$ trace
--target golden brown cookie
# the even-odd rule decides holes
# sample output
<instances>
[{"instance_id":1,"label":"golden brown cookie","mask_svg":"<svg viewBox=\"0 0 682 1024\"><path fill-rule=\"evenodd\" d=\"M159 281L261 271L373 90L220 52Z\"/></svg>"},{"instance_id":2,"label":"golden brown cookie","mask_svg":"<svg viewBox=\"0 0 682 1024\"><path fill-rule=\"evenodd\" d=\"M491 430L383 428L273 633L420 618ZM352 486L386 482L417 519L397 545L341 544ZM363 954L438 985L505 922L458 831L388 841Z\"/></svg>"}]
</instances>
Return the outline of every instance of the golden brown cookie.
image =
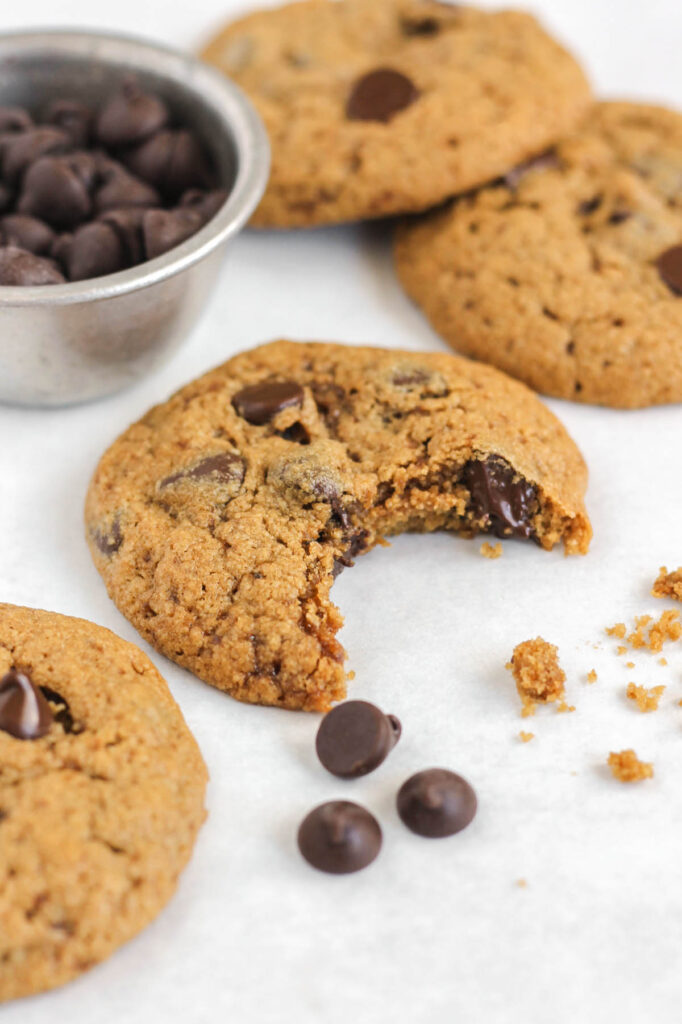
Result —
<instances>
[{"instance_id":1,"label":"golden brown cookie","mask_svg":"<svg viewBox=\"0 0 682 1024\"><path fill-rule=\"evenodd\" d=\"M38 992L71 980L105 958L149 923L170 899L205 815L203 800L207 774L199 750L162 678L142 651L92 623L52 613L0 604L0 1002Z\"/></svg>"},{"instance_id":2,"label":"golden brown cookie","mask_svg":"<svg viewBox=\"0 0 682 1024\"><path fill-rule=\"evenodd\" d=\"M239 84L253 100L267 127L272 147L272 171L268 190L252 221L255 225L286 227L336 223L427 209L454 194L492 180L543 149L577 124L589 104L589 89L579 65L529 15L510 11L494 13L427 0L305 0L275 9L255 12L227 26L205 49L203 56Z\"/></svg>"},{"instance_id":3,"label":"golden brown cookie","mask_svg":"<svg viewBox=\"0 0 682 1024\"><path fill-rule=\"evenodd\" d=\"M155 647L202 678L243 701L322 711L345 695L344 652L335 637L343 619L328 597L335 574L386 536L404 531L450 530L471 535L479 532L533 539L546 549L562 541L569 554L586 550L592 532L582 503L587 474L581 455L559 422L528 389L490 368L448 355L281 341L243 353L190 384L126 431L102 458L88 493L85 518L93 558L120 610Z\"/></svg>"},{"instance_id":4,"label":"golden brown cookie","mask_svg":"<svg viewBox=\"0 0 682 1024\"><path fill-rule=\"evenodd\" d=\"M540 159L516 170L501 181L399 230L396 245L397 272L406 290L423 309L436 330L459 351L491 363L545 393L582 402L629 408L682 401L682 115L669 110L630 103L597 104L583 129Z\"/></svg>"}]
</instances>

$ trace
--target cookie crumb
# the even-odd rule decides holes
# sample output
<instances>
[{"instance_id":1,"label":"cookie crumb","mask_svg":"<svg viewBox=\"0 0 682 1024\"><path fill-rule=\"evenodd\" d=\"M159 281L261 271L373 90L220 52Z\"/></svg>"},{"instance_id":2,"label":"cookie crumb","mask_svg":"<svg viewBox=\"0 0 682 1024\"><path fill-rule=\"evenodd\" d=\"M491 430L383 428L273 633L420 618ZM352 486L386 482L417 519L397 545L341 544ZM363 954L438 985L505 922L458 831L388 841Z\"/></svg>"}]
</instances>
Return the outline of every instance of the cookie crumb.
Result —
<instances>
[{"instance_id":1,"label":"cookie crumb","mask_svg":"<svg viewBox=\"0 0 682 1024\"><path fill-rule=\"evenodd\" d=\"M536 703L564 702L566 677L558 662L558 647L538 637L518 644L514 649L511 662L506 666L511 669L523 706L522 713L524 717L534 715Z\"/></svg>"},{"instance_id":2,"label":"cookie crumb","mask_svg":"<svg viewBox=\"0 0 682 1024\"><path fill-rule=\"evenodd\" d=\"M625 623L620 622L613 625L615 626L605 628L605 632L610 636L613 636L617 638L621 639L625 638L627 630Z\"/></svg>"},{"instance_id":3,"label":"cookie crumb","mask_svg":"<svg viewBox=\"0 0 682 1024\"><path fill-rule=\"evenodd\" d=\"M648 712L657 710L659 705L660 699L665 689L664 685L655 686L649 689L643 686L638 686L633 682L629 682L627 688L627 697L637 703L638 708L642 712Z\"/></svg>"},{"instance_id":4,"label":"cookie crumb","mask_svg":"<svg viewBox=\"0 0 682 1024\"><path fill-rule=\"evenodd\" d=\"M621 645L620 644L617 648L617 654L620 656L626 653L627 651L627 646Z\"/></svg>"},{"instance_id":5,"label":"cookie crumb","mask_svg":"<svg viewBox=\"0 0 682 1024\"><path fill-rule=\"evenodd\" d=\"M524 889L528 887L527 879L523 878L519 878L516 882L517 887Z\"/></svg>"},{"instance_id":6,"label":"cookie crumb","mask_svg":"<svg viewBox=\"0 0 682 1024\"><path fill-rule=\"evenodd\" d=\"M494 546L487 542L484 542L481 547L480 550L481 555L486 558L492 560L500 558L503 552L502 545L499 541Z\"/></svg>"},{"instance_id":7,"label":"cookie crumb","mask_svg":"<svg viewBox=\"0 0 682 1024\"><path fill-rule=\"evenodd\" d=\"M659 571L659 575L655 582L651 592L653 596L660 598L669 597L676 600L682 601L682 567L668 573L666 566L662 566Z\"/></svg>"},{"instance_id":8,"label":"cookie crumb","mask_svg":"<svg viewBox=\"0 0 682 1024\"><path fill-rule=\"evenodd\" d=\"M653 764L640 761L632 748L619 752L611 752L608 757L608 764L614 777L622 782L633 782L654 777Z\"/></svg>"},{"instance_id":9,"label":"cookie crumb","mask_svg":"<svg viewBox=\"0 0 682 1024\"><path fill-rule=\"evenodd\" d=\"M557 713L573 712L576 710L575 706L567 704L566 700L562 700L557 707Z\"/></svg>"},{"instance_id":10,"label":"cookie crumb","mask_svg":"<svg viewBox=\"0 0 682 1024\"><path fill-rule=\"evenodd\" d=\"M631 669L635 667L635 663L631 661L630 661L626 663L626 668L627 666L630 670Z\"/></svg>"},{"instance_id":11,"label":"cookie crumb","mask_svg":"<svg viewBox=\"0 0 682 1024\"><path fill-rule=\"evenodd\" d=\"M643 615L635 618L635 629L627 638L631 646L636 649L646 648L653 653L659 653L665 642L679 640L682 635L682 625L679 621L679 612L675 610L664 611L658 621L653 622L651 615ZM646 630L648 625L648 635Z\"/></svg>"},{"instance_id":12,"label":"cookie crumb","mask_svg":"<svg viewBox=\"0 0 682 1024\"><path fill-rule=\"evenodd\" d=\"M666 658L664 657L660 657L662 658L658 659L658 664L662 666L667 666L668 663Z\"/></svg>"},{"instance_id":13,"label":"cookie crumb","mask_svg":"<svg viewBox=\"0 0 682 1024\"><path fill-rule=\"evenodd\" d=\"M598 678L597 672L593 669L588 672L587 677L587 683L592 684L596 682Z\"/></svg>"},{"instance_id":14,"label":"cookie crumb","mask_svg":"<svg viewBox=\"0 0 682 1024\"><path fill-rule=\"evenodd\" d=\"M535 734L531 732L527 732L522 730L518 734L521 741L525 744L529 742L534 738Z\"/></svg>"}]
</instances>

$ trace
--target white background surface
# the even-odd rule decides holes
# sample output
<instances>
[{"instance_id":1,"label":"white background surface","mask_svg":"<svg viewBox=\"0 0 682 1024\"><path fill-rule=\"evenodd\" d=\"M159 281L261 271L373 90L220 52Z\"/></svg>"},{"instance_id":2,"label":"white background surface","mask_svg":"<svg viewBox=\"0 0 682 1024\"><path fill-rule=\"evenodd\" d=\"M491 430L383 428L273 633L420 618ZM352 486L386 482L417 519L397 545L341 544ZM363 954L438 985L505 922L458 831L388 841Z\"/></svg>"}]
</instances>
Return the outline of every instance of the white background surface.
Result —
<instances>
[{"instance_id":1,"label":"white background surface","mask_svg":"<svg viewBox=\"0 0 682 1024\"><path fill-rule=\"evenodd\" d=\"M153 925L105 964L62 990L1 1008L2 1024L177 1024L338 1024L404 1024L546 1024L680 1021L682 955L682 652L671 650L667 669L646 653L629 672L602 627L666 605L647 596L659 564L682 564L680 445L682 407L620 414L552 402L586 455L592 473L588 499L596 535L589 557L572 559L507 542L502 560L487 562L476 544L446 536L404 537L364 558L335 584L335 596L347 619L342 638L357 676L350 693L374 701L403 720L404 738L386 763L369 778L344 785L316 765L313 748L317 717L240 706L154 654L202 747L211 772L208 820L175 900ZM243 235L233 248L218 292L203 322L169 367L124 394L89 407L49 412L0 409L0 599L88 617L135 641L136 633L109 602L82 537L82 501L99 454L127 424L187 380L244 347L282 335L429 350L445 348L402 295L392 273L385 229L375 226L304 233ZM581 56L601 93L681 102L682 6L674 0L536 0L534 6ZM90 25L134 31L180 46L196 47L221 17L242 5L218 0L120 0L109 4L70 0L4 0L0 27ZM294 844L298 822L313 804L335 797L355 798L378 814L386 837L379 861L360 875L338 878L317 874L302 861ZM394 793L408 774L434 764L465 773L479 792L480 812L469 830L449 840L428 842L405 831L394 810ZM575 715L546 710L524 721L505 663L516 642L539 633L559 645ZM655 780L628 787L613 781L604 765L608 751L630 747L655 764ZM623 696L628 681L668 685L658 714L642 715ZM521 727L537 733L528 746L516 738ZM586 686L585 673L595 667L600 681Z\"/></svg>"}]
</instances>

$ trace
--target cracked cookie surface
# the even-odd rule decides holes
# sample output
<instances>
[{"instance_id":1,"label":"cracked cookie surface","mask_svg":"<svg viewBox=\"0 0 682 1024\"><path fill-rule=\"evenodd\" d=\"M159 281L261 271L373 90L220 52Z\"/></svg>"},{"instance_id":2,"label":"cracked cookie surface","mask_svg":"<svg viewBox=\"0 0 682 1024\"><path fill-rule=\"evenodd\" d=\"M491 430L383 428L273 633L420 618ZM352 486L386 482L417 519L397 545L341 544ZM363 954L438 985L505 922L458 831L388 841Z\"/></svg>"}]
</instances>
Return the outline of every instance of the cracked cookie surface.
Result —
<instances>
[{"instance_id":1,"label":"cracked cookie surface","mask_svg":"<svg viewBox=\"0 0 682 1024\"><path fill-rule=\"evenodd\" d=\"M452 195L495 178L571 131L588 107L590 91L578 64L529 15L512 11L490 12L428 0L306 0L271 10L258 11L227 26L204 50L203 56L240 85L252 99L266 125L272 146L271 178L266 194L252 220L255 225L284 227L343 222L427 209Z\"/></svg>"},{"instance_id":2,"label":"cracked cookie surface","mask_svg":"<svg viewBox=\"0 0 682 1024\"><path fill-rule=\"evenodd\" d=\"M598 104L579 133L560 143L554 151L490 186L418 221L401 225L396 240L396 266L403 285L439 333L458 351L493 364L547 395L615 407L632 408L682 401L682 115L666 109L631 103Z\"/></svg>"},{"instance_id":3,"label":"cracked cookie surface","mask_svg":"<svg viewBox=\"0 0 682 1024\"><path fill-rule=\"evenodd\" d=\"M203 820L206 771L199 750L165 684L148 658L137 648L92 623L52 613L0 604L0 1002L34 993L68 982L103 959L147 925L170 899ZM40 720L32 714L31 700L44 710Z\"/></svg>"},{"instance_id":4,"label":"cracked cookie surface","mask_svg":"<svg viewBox=\"0 0 682 1024\"><path fill-rule=\"evenodd\" d=\"M587 551L591 530L582 501L587 477L582 457L560 423L527 388L492 369L451 355L280 341L247 351L191 383L127 430L102 457L85 503L87 531L93 559L119 609L155 647L213 685L244 701L320 711L345 695L344 651L335 636L343 621L329 597L333 578L357 556L391 533L445 529L472 535L479 532L533 539L546 549L562 541L568 553Z\"/></svg>"}]
</instances>

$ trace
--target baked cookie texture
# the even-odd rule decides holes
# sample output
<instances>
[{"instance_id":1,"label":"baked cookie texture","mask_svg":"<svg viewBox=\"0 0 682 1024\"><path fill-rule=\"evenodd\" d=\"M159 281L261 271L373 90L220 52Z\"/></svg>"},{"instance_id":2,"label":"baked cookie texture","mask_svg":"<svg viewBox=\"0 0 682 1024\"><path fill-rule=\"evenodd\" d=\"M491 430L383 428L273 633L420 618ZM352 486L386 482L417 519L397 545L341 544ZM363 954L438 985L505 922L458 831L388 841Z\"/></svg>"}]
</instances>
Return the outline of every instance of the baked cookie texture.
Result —
<instances>
[{"instance_id":1,"label":"baked cookie texture","mask_svg":"<svg viewBox=\"0 0 682 1024\"><path fill-rule=\"evenodd\" d=\"M203 679L243 701L318 711L345 697L344 651L335 636L343 620L329 598L333 579L344 566L392 533L445 529L470 535L480 532L531 538L547 549L562 541L568 553L586 552L592 531L582 502L587 474L581 455L558 420L527 389L491 368L448 355L280 341L240 354L189 385L130 427L103 456L89 489L86 507L87 532L94 561L119 609L156 648Z\"/></svg>"},{"instance_id":2,"label":"baked cookie texture","mask_svg":"<svg viewBox=\"0 0 682 1024\"><path fill-rule=\"evenodd\" d=\"M253 218L253 225L285 227L336 223L427 209L454 194L494 179L572 130L587 110L591 94L579 65L529 15L512 11L494 13L427 0L305 0L275 9L259 11L228 25L205 49L203 56L246 90L266 124L272 147L271 179L264 198Z\"/></svg>"},{"instance_id":3,"label":"baked cookie texture","mask_svg":"<svg viewBox=\"0 0 682 1024\"><path fill-rule=\"evenodd\" d=\"M200 752L162 678L144 654L112 633L87 621L0 603L0 680L21 672L30 697L34 686L44 708L45 696L49 702L47 732L34 739L21 739L4 729L18 723L17 705L3 705L4 722L0 730L0 1002L38 992L67 982L99 962L148 924L169 900L205 816L203 799L207 775Z\"/></svg>"},{"instance_id":4,"label":"baked cookie texture","mask_svg":"<svg viewBox=\"0 0 682 1024\"><path fill-rule=\"evenodd\" d=\"M396 239L396 263L400 281L437 330L457 350L495 365L542 392L577 401L629 409L682 400L682 114L656 107L616 102L597 104L581 130L552 151L487 188L461 199L422 220L402 225Z\"/></svg>"}]
</instances>

